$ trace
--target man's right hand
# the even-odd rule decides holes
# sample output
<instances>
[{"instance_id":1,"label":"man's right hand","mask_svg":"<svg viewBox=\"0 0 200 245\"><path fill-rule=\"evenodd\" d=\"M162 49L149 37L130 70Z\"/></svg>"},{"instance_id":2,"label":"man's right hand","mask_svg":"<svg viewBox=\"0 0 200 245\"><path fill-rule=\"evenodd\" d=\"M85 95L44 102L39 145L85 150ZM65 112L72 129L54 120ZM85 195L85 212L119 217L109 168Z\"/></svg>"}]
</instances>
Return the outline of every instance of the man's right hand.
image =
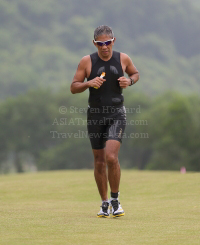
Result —
<instances>
[{"instance_id":1,"label":"man's right hand","mask_svg":"<svg viewBox=\"0 0 200 245\"><path fill-rule=\"evenodd\" d=\"M93 79L89 81L88 80L89 86L89 87L93 87L100 88L102 86L103 82L104 82L107 80L100 77L97 77Z\"/></svg>"}]
</instances>

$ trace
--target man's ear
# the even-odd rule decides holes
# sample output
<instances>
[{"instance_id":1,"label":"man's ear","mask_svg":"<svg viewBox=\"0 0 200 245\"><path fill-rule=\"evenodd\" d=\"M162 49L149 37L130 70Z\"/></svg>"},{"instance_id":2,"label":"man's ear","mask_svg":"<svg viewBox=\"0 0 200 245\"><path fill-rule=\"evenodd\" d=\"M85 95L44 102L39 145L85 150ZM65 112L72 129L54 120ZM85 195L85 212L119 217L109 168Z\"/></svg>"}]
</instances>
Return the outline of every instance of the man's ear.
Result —
<instances>
[{"instance_id":1,"label":"man's ear","mask_svg":"<svg viewBox=\"0 0 200 245\"><path fill-rule=\"evenodd\" d=\"M93 39L93 43L96 48L96 44Z\"/></svg>"},{"instance_id":2,"label":"man's ear","mask_svg":"<svg viewBox=\"0 0 200 245\"><path fill-rule=\"evenodd\" d=\"M115 43L116 39L114 36L113 45Z\"/></svg>"}]
</instances>

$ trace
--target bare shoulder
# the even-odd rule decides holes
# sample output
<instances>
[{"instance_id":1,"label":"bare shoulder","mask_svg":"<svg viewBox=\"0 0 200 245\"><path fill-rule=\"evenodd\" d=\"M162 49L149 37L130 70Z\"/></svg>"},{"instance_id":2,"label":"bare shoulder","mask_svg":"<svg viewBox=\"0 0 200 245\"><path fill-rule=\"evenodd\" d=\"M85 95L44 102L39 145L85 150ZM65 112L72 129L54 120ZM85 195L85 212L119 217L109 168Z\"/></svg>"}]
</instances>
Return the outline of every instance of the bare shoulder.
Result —
<instances>
[{"instance_id":1,"label":"bare shoulder","mask_svg":"<svg viewBox=\"0 0 200 245\"><path fill-rule=\"evenodd\" d=\"M123 52L120 53L122 58L126 59L131 58L125 53L121 53Z\"/></svg>"},{"instance_id":2,"label":"bare shoulder","mask_svg":"<svg viewBox=\"0 0 200 245\"><path fill-rule=\"evenodd\" d=\"M90 74L91 70L91 65L92 67L91 63L92 64L91 60L90 55L86 55L88 56L85 56L81 59L77 69L76 73L83 72L84 72L84 76L88 78Z\"/></svg>"},{"instance_id":3,"label":"bare shoulder","mask_svg":"<svg viewBox=\"0 0 200 245\"><path fill-rule=\"evenodd\" d=\"M131 58L126 54L124 53L120 53L121 57L121 61L126 64L129 64L131 62Z\"/></svg>"},{"instance_id":4,"label":"bare shoulder","mask_svg":"<svg viewBox=\"0 0 200 245\"><path fill-rule=\"evenodd\" d=\"M90 60L90 55L86 55L88 56L85 56L80 60L79 67L83 69L85 69L89 66L87 65L90 65L91 59Z\"/></svg>"},{"instance_id":5,"label":"bare shoulder","mask_svg":"<svg viewBox=\"0 0 200 245\"><path fill-rule=\"evenodd\" d=\"M86 62L90 61L90 55L88 55L84 56L81 60L81 61Z\"/></svg>"},{"instance_id":6,"label":"bare shoulder","mask_svg":"<svg viewBox=\"0 0 200 245\"><path fill-rule=\"evenodd\" d=\"M128 55L124 53L120 53L121 64L122 66L123 71L127 71L127 67L129 67L133 66L132 60L131 59Z\"/></svg>"}]
</instances>

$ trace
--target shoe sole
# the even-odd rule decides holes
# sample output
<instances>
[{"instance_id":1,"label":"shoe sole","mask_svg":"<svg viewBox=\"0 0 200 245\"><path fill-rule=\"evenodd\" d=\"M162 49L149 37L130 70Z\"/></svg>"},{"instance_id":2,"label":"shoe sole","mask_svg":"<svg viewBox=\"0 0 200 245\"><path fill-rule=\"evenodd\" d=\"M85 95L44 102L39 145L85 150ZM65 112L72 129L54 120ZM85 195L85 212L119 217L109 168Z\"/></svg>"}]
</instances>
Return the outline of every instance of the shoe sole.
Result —
<instances>
[{"instance_id":1,"label":"shoe sole","mask_svg":"<svg viewBox=\"0 0 200 245\"><path fill-rule=\"evenodd\" d=\"M119 213L121 214L112 215L113 218L120 217L125 215L125 213Z\"/></svg>"},{"instance_id":2,"label":"shoe sole","mask_svg":"<svg viewBox=\"0 0 200 245\"><path fill-rule=\"evenodd\" d=\"M97 215L97 218L110 218L110 216L102 215Z\"/></svg>"}]
</instances>

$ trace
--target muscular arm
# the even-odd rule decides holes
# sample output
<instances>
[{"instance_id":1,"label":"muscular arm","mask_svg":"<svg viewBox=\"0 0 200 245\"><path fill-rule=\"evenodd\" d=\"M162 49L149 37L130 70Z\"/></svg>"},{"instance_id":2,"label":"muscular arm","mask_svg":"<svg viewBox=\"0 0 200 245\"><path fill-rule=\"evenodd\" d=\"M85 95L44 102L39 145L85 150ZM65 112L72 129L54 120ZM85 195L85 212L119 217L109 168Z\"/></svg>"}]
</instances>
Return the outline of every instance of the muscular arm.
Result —
<instances>
[{"instance_id":1,"label":"muscular arm","mask_svg":"<svg viewBox=\"0 0 200 245\"><path fill-rule=\"evenodd\" d=\"M86 56L82 58L78 66L75 74L71 85L70 88L72 94L84 92L86 89L90 87L89 81L84 83L84 81L86 77L86 68L88 64L89 66L89 61L90 57L88 56Z\"/></svg>"},{"instance_id":2,"label":"muscular arm","mask_svg":"<svg viewBox=\"0 0 200 245\"><path fill-rule=\"evenodd\" d=\"M87 76L87 73L89 73L91 68L91 62L90 57L89 55L82 58L79 64L76 72L73 79L70 89L72 93L72 94L84 92L87 88L92 87L94 87L99 88L103 83L106 80L100 77L97 77L89 81L85 82L84 81Z\"/></svg>"},{"instance_id":3,"label":"muscular arm","mask_svg":"<svg viewBox=\"0 0 200 245\"><path fill-rule=\"evenodd\" d=\"M133 80L134 78L134 83L136 83L139 79L139 73L137 69L134 65L132 61L128 55L125 56L127 56L126 59L127 64L125 72L129 75L128 76L132 78Z\"/></svg>"},{"instance_id":4,"label":"muscular arm","mask_svg":"<svg viewBox=\"0 0 200 245\"><path fill-rule=\"evenodd\" d=\"M125 71L128 75L130 77L133 79L134 79L134 85L139 79L139 73L137 69L134 65L132 61L129 56L123 53L121 53L121 60L122 66L123 66ZM124 88L128 87L131 83L130 79L125 77L122 77L118 79L121 87Z\"/></svg>"}]
</instances>

